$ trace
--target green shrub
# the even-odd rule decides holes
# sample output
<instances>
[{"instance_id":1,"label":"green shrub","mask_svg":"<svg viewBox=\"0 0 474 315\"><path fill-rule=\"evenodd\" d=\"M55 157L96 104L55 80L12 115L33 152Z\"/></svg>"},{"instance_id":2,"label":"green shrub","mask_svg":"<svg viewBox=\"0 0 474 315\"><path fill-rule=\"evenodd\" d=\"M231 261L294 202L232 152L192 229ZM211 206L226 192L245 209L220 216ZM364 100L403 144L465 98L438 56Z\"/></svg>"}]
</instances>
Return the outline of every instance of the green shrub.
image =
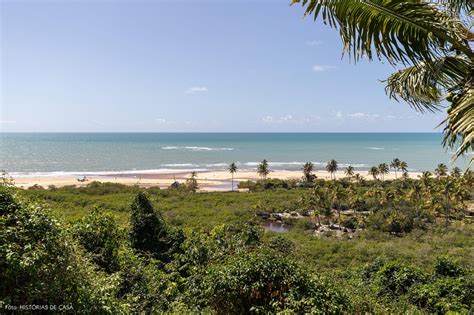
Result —
<instances>
[{"instance_id":1,"label":"green shrub","mask_svg":"<svg viewBox=\"0 0 474 315\"><path fill-rule=\"evenodd\" d=\"M239 189L245 189L254 190L256 187L256 183L254 181L246 180L248 181L243 181L239 182L237 186L238 186Z\"/></svg>"},{"instance_id":2,"label":"green shrub","mask_svg":"<svg viewBox=\"0 0 474 315\"><path fill-rule=\"evenodd\" d=\"M470 279L462 277L458 278L444 277L446 278L440 278L431 283L415 285L409 290L409 298L412 303L430 312L438 313L457 312L468 313L469 310L472 310L474 298L474 282Z\"/></svg>"},{"instance_id":3,"label":"green shrub","mask_svg":"<svg viewBox=\"0 0 474 315\"><path fill-rule=\"evenodd\" d=\"M178 288L176 274L170 273L166 273L161 266L161 262L154 259L136 255L133 251L125 249L119 256L120 266L120 270L118 274L120 278L119 288L117 296L129 305L130 312L135 313L145 313L150 314L161 313L166 310L179 293Z\"/></svg>"},{"instance_id":4,"label":"green shrub","mask_svg":"<svg viewBox=\"0 0 474 315\"><path fill-rule=\"evenodd\" d=\"M116 288L116 277L104 277L101 273L96 273L61 223L52 217L48 211L40 207L19 201L6 190L0 187L0 300L7 304L14 305L66 305L76 312L119 312L124 309L115 298Z\"/></svg>"},{"instance_id":5,"label":"green shrub","mask_svg":"<svg viewBox=\"0 0 474 315\"><path fill-rule=\"evenodd\" d=\"M366 273L366 277L368 276L378 295L401 295L407 292L410 287L415 284L421 284L427 282L427 277L419 270L411 266L396 262L390 262L383 264L378 263L372 266L372 270Z\"/></svg>"},{"instance_id":6,"label":"green shrub","mask_svg":"<svg viewBox=\"0 0 474 315\"><path fill-rule=\"evenodd\" d=\"M218 313L237 314L252 312L275 312L283 310L287 312L314 313L337 313L348 309L348 301L342 293L326 283L321 283L312 279L299 268L291 260L269 252L259 251L236 256L225 263L212 266L204 280L209 306Z\"/></svg>"},{"instance_id":7,"label":"green shrub","mask_svg":"<svg viewBox=\"0 0 474 315\"><path fill-rule=\"evenodd\" d=\"M157 259L167 262L171 259L173 254L179 251L180 245L184 239L184 235L181 230L167 225L159 212L155 211L150 201L144 193L140 191L137 195L131 207L130 224L130 239L132 247L138 251L152 256Z\"/></svg>"},{"instance_id":8,"label":"green shrub","mask_svg":"<svg viewBox=\"0 0 474 315\"><path fill-rule=\"evenodd\" d=\"M356 229L358 226L358 222L357 218L353 217L350 217L342 221L341 225L346 228L349 229Z\"/></svg>"},{"instance_id":9,"label":"green shrub","mask_svg":"<svg viewBox=\"0 0 474 315\"><path fill-rule=\"evenodd\" d=\"M117 256L120 243L120 233L113 217L109 213L104 213L101 209L95 208L88 214L75 224L73 232L77 240L85 249L89 254L95 263L109 273L117 270L118 266L118 261Z\"/></svg>"},{"instance_id":10,"label":"green shrub","mask_svg":"<svg viewBox=\"0 0 474 315\"><path fill-rule=\"evenodd\" d=\"M296 247L295 243L292 241L280 235L271 238L268 243L268 247L284 255L290 255L295 252Z\"/></svg>"},{"instance_id":11,"label":"green shrub","mask_svg":"<svg viewBox=\"0 0 474 315\"><path fill-rule=\"evenodd\" d=\"M374 275L374 283L378 294L400 295L406 293L412 285L426 282L426 278L421 271L410 266L395 262L390 262L383 265Z\"/></svg>"},{"instance_id":12,"label":"green shrub","mask_svg":"<svg viewBox=\"0 0 474 315\"><path fill-rule=\"evenodd\" d=\"M444 257L438 257L435 264L434 269L435 276L436 276L459 277L465 274L464 270L457 264L446 256L442 256Z\"/></svg>"}]
</instances>

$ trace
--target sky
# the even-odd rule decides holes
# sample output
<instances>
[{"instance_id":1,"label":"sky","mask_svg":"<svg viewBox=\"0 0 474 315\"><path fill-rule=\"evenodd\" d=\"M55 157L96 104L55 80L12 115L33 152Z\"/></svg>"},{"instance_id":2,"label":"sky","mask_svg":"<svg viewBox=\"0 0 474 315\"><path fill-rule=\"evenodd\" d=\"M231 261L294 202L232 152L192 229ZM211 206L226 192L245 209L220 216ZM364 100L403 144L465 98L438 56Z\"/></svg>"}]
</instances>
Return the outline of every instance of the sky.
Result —
<instances>
[{"instance_id":1,"label":"sky","mask_svg":"<svg viewBox=\"0 0 474 315\"><path fill-rule=\"evenodd\" d=\"M380 61L352 63L342 52L342 45L337 31L303 16L304 9L299 5L289 6L289 0L251 0L98 1L54 1L28 0L18 1L0 0L0 131L6 132L434 132L444 113L419 115L405 103L389 99L385 93L383 80L395 69Z\"/></svg>"}]
</instances>

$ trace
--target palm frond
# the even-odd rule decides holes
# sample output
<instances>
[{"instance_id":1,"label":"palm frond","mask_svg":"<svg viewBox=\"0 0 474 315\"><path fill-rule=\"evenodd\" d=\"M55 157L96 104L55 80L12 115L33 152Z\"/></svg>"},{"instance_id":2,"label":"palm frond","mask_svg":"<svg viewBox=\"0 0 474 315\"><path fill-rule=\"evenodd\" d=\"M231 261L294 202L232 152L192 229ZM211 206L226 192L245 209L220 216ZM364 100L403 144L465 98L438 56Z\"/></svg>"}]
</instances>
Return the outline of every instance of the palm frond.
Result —
<instances>
[{"instance_id":1,"label":"palm frond","mask_svg":"<svg viewBox=\"0 0 474 315\"><path fill-rule=\"evenodd\" d=\"M434 3L442 6L456 14L467 13L468 13L474 9L472 0L438 0L436 1L431 1Z\"/></svg>"},{"instance_id":2,"label":"palm frond","mask_svg":"<svg viewBox=\"0 0 474 315\"><path fill-rule=\"evenodd\" d=\"M393 73L386 81L386 93L392 98L396 99L401 98L418 111L422 112L429 111L434 111L440 109L443 92L450 90L462 83L469 74L472 68L470 60L464 57L449 56L447 57L442 57L419 63Z\"/></svg>"},{"instance_id":3,"label":"palm frond","mask_svg":"<svg viewBox=\"0 0 474 315\"><path fill-rule=\"evenodd\" d=\"M440 10L434 5L421 0L293 0L293 3L300 3L307 8L305 15L313 15L316 20L320 15L324 23L338 29L344 45L344 50L356 61L365 56L372 60L375 55L379 60L383 57L393 64L399 62L406 63L410 62L414 63L435 58L444 52L452 46L469 57L473 57L474 55L469 46L464 43L463 39L466 34L466 29L459 19L453 19L453 16Z\"/></svg>"},{"instance_id":4,"label":"palm frond","mask_svg":"<svg viewBox=\"0 0 474 315\"><path fill-rule=\"evenodd\" d=\"M452 148L456 148L454 155L455 159L462 155L474 150L474 87L471 82L458 96L458 99L453 102L448 112L448 116L440 125L445 124L444 132L445 136L443 144ZM471 160L471 165L474 161L474 156Z\"/></svg>"}]
</instances>

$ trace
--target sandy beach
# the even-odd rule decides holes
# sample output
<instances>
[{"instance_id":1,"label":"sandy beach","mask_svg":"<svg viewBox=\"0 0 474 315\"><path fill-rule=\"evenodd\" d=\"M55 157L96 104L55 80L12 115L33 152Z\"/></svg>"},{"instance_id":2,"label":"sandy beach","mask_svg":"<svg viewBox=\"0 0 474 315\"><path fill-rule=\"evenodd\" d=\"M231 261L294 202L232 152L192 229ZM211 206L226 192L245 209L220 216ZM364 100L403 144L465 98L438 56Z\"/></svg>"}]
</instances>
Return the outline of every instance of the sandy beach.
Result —
<instances>
[{"instance_id":1,"label":"sandy beach","mask_svg":"<svg viewBox=\"0 0 474 315\"><path fill-rule=\"evenodd\" d=\"M23 177L13 177L14 183L17 187L26 188L36 185L46 188L52 185L59 187L71 185L78 186L84 186L94 181L118 183L128 185L138 185L142 187L155 187L166 188L170 186L175 180L183 184L190 175L190 172L177 172L175 173L139 173L99 175L87 176L85 182L78 181L77 177L71 176L61 176ZM231 175L228 171L222 170L217 171L212 171L198 172L197 180L202 191L227 191L231 189ZM301 179L302 175L302 171L273 171L267 178L290 179ZM255 171L239 171L234 176L234 185L241 181L256 180L260 178ZM320 179L330 180L329 172L324 171L315 171L314 174ZM335 173L336 178L341 178L345 177L344 171L339 171ZM359 172L366 180L371 180L372 176L368 175L367 172ZM392 172L385 175L385 179L395 179L395 173ZM411 178L417 178L421 173L417 172L413 172L409 174ZM398 173L398 177L402 174Z\"/></svg>"}]
</instances>

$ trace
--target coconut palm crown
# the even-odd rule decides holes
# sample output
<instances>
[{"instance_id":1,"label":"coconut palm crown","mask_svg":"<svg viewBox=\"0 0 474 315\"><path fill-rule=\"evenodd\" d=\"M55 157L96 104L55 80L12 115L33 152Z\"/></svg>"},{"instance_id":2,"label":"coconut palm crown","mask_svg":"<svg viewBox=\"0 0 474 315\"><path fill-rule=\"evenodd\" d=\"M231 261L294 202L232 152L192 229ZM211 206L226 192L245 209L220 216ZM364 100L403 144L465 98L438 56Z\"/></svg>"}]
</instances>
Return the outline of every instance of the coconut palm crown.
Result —
<instances>
[{"instance_id":1,"label":"coconut palm crown","mask_svg":"<svg viewBox=\"0 0 474 315\"><path fill-rule=\"evenodd\" d=\"M264 179L266 179L267 176L270 172L268 163L266 159L265 159L258 165L257 169L257 173Z\"/></svg>"},{"instance_id":2,"label":"coconut palm crown","mask_svg":"<svg viewBox=\"0 0 474 315\"><path fill-rule=\"evenodd\" d=\"M338 29L343 43L343 51L355 62L362 58L385 60L399 69L386 80L386 92L391 98L404 100L418 112L431 112L443 109L442 101L448 101L447 116L439 125L444 125L444 145L455 149L454 159L474 149L474 142L474 57L473 45L474 35L471 31L473 4L472 0L293 0L293 4L300 3L305 7L305 15L313 15L314 19L321 18L323 22L333 28Z\"/></svg>"},{"instance_id":3,"label":"coconut palm crown","mask_svg":"<svg viewBox=\"0 0 474 315\"><path fill-rule=\"evenodd\" d=\"M234 163L236 162L232 162L229 166L228 169L232 176L232 184L231 182L232 188L232 192L234 189L234 172L235 174L238 170L238 168L236 164Z\"/></svg>"},{"instance_id":4,"label":"coconut palm crown","mask_svg":"<svg viewBox=\"0 0 474 315\"><path fill-rule=\"evenodd\" d=\"M435 170L435 174L439 177L441 177L446 176L448 172L448 168L445 164L441 163L440 163Z\"/></svg>"},{"instance_id":5,"label":"coconut palm crown","mask_svg":"<svg viewBox=\"0 0 474 315\"><path fill-rule=\"evenodd\" d=\"M304 178L306 182L312 182L314 177L314 175L312 174L314 170L314 165L312 162L308 162L304 164L302 169L303 171Z\"/></svg>"},{"instance_id":6,"label":"coconut palm crown","mask_svg":"<svg viewBox=\"0 0 474 315\"><path fill-rule=\"evenodd\" d=\"M389 173L389 166L385 163L380 163L378 167L378 171L382 178L382 180L384 180L384 176Z\"/></svg>"},{"instance_id":7,"label":"coconut palm crown","mask_svg":"<svg viewBox=\"0 0 474 315\"><path fill-rule=\"evenodd\" d=\"M346 167L345 171L344 171L346 176L350 178L352 178L352 177L354 174L354 167L349 165L349 166Z\"/></svg>"},{"instance_id":8,"label":"coconut palm crown","mask_svg":"<svg viewBox=\"0 0 474 315\"><path fill-rule=\"evenodd\" d=\"M338 164L336 160L332 159L327 163L326 168L326 169L330 174L332 180L333 176L335 180L335 176L334 174L338 169Z\"/></svg>"},{"instance_id":9,"label":"coconut palm crown","mask_svg":"<svg viewBox=\"0 0 474 315\"><path fill-rule=\"evenodd\" d=\"M379 174L379 168L375 166L374 166L369 169L368 174L372 176L374 179L375 180Z\"/></svg>"},{"instance_id":10,"label":"coconut palm crown","mask_svg":"<svg viewBox=\"0 0 474 315\"><path fill-rule=\"evenodd\" d=\"M398 158L394 158L390 164L390 168L394 170L395 174L395 178L397 178L397 171L399 171L400 170L401 162Z\"/></svg>"}]
</instances>

